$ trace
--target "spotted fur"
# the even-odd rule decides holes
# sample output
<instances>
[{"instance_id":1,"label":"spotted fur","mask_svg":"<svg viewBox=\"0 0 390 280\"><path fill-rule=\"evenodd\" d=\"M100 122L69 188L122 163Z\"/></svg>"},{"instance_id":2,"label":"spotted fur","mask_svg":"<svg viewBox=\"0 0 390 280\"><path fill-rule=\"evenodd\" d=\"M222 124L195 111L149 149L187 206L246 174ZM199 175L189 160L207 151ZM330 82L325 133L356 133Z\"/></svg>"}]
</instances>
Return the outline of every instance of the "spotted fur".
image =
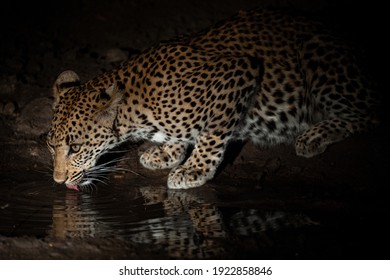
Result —
<instances>
[{"instance_id":1,"label":"spotted fur","mask_svg":"<svg viewBox=\"0 0 390 280\"><path fill-rule=\"evenodd\" d=\"M366 130L372 126L375 114L376 99L373 87L363 73L351 49L342 42L335 38L320 25L299 17L293 17L279 12L264 10L254 10L240 13L200 34L151 47L119 67L81 85L77 74L71 71L63 72L54 84L55 112L47 143L54 159L54 180L73 188L90 183L88 173L102 154L124 141L146 139L159 144L144 152L140 159L143 166L150 169L171 168L168 178L168 188L181 189L201 186L214 177L217 168L223 159L225 150L230 141L247 140L263 145L295 141L296 153L301 156L312 157L325 151L326 147L349 136ZM192 147L189 157L185 160L187 151Z\"/></svg>"}]
</instances>

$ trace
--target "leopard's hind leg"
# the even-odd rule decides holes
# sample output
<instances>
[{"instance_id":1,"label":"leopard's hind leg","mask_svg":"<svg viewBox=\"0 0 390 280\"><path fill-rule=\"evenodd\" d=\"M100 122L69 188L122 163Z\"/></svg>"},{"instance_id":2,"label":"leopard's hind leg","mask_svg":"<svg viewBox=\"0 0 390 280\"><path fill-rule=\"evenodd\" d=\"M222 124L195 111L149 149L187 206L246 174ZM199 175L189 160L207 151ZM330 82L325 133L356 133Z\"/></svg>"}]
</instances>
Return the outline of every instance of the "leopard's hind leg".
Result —
<instances>
[{"instance_id":1,"label":"leopard's hind leg","mask_svg":"<svg viewBox=\"0 0 390 280\"><path fill-rule=\"evenodd\" d=\"M372 124L370 116L359 115L357 114L352 116L343 118L341 117L321 121L317 123L297 137L295 144L295 147L297 155L309 158L315 156L324 152L329 145L340 141L356 133L360 133L366 131Z\"/></svg>"}]
</instances>

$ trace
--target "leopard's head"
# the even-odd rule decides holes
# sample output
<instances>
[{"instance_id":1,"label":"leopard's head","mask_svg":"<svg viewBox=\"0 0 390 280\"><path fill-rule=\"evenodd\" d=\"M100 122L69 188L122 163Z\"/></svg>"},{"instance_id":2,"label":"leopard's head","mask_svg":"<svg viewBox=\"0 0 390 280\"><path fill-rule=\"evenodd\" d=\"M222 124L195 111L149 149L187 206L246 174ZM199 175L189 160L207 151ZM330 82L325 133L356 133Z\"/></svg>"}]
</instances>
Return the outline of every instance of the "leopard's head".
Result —
<instances>
[{"instance_id":1,"label":"leopard's head","mask_svg":"<svg viewBox=\"0 0 390 280\"><path fill-rule=\"evenodd\" d=\"M91 184L94 180L98 180L96 176L98 172L96 164L99 157L118 143L118 136L115 125L118 107L122 99L121 91L115 85L111 85L103 83L95 83L92 81L82 85L78 76L74 71L65 71L59 75L53 86L54 99L54 115L49 133L47 137L47 144L53 159L53 177L54 181L61 184L65 183L68 188L77 190L81 187Z\"/></svg>"}]
</instances>

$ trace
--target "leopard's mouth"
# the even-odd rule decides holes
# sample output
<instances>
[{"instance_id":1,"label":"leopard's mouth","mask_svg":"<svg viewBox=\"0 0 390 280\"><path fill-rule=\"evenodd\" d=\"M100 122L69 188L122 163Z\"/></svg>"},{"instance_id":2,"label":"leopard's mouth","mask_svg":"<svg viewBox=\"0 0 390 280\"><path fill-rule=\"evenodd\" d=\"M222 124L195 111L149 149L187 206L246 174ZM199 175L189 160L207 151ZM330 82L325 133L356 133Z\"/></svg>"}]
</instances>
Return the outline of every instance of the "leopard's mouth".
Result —
<instances>
[{"instance_id":1,"label":"leopard's mouth","mask_svg":"<svg viewBox=\"0 0 390 280\"><path fill-rule=\"evenodd\" d=\"M127 159L128 158L115 158L115 159L93 166L88 169L85 169L79 172L75 175L71 177L71 180L65 181L66 188L78 191L82 191L86 189L93 188L99 183L104 183L108 178L108 174L112 172L121 171L127 171L127 169L122 168L115 165L116 163Z\"/></svg>"},{"instance_id":2,"label":"leopard's mouth","mask_svg":"<svg viewBox=\"0 0 390 280\"><path fill-rule=\"evenodd\" d=\"M68 189L72 189L78 191L80 191L80 189L78 185L76 184L66 184L66 186Z\"/></svg>"},{"instance_id":3,"label":"leopard's mouth","mask_svg":"<svg viewBox=\"0 0 390 280\"><path fill-rule=\"evenodd\" d=\"M82 190L80 188L84 183L84 172L79 172L77 175L72 178L72 180L67 180L65 183L66 188L78 191Z\"/></svg>"},{"instance_id":4,"label":"leopard's mouth","mask_svg":"<svg viewBox=\"0 0 390 280\"><path fill-rule=\"evenodd\" d=\"M77 190L75 191L80 191L85 187L92 184L91 180L86 179L82 179L81 181L77 183L71 182L72 183L67 183L65 184L68 189Z\"/></svg>"}]
</instances>

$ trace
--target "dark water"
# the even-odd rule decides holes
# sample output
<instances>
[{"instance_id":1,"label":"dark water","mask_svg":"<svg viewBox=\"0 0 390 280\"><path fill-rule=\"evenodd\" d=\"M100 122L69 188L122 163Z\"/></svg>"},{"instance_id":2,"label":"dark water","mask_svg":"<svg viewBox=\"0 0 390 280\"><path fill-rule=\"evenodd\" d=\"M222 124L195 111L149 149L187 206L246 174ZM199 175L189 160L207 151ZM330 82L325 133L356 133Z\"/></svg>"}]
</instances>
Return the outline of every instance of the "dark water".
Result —
<instances>
[{"instance_id":1,"label":"dark water","mask_svg":"<svg viewBox=\"0 0 390 280\"><path fill-rule=\"evenodd\" d=\"M322 208L304 200L298 201L265 200L261 191L256 198L256 191L251 196L250 203L238 202L230 195L217 191L213 188L184 191L168 191L165 186L153 187L144 187L116 184L99 186L87 192L78 192L44 182L33 181L29 183L8 184L2 183L0 190L0 234L8 237L25 236L68 239L77 238L118 238L152 246L169 257L202 258L206 257L261 258L381 258L381 254L374 254L375 250L369 245L378 246L377 242L371 242L376 235L364 226L372 226L371 215L353 213L356 209L350 208L346 210L335 202Z\"/></svg>"}]
</instances>

